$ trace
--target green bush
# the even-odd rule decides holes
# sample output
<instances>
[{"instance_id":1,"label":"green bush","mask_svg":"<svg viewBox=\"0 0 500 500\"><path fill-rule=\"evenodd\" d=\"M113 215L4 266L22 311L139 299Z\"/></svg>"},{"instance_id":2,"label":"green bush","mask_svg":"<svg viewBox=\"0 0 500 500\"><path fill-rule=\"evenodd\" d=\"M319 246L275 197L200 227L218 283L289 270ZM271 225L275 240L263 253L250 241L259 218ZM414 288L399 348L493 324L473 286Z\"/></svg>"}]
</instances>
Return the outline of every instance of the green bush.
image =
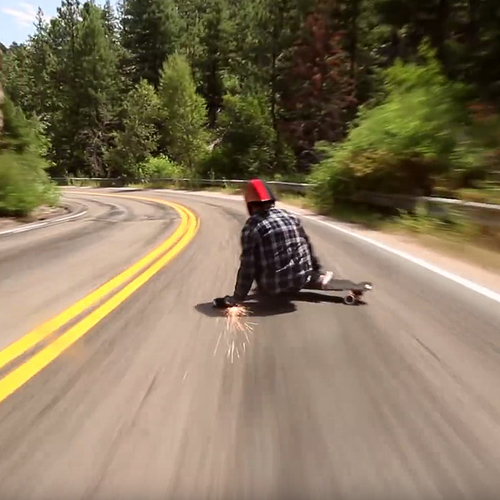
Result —
<instances>
[{"instance_id":1,"label":"green bush","mask_svg":"<svg viewBox=\"0 0 500 500\"><path fill-rule=\"evenodd\" d=\"M58 201L59 193L57 188L50 181L44 170L45 164L40 158L31 154L8 151L0 152L0 215L25 216L41 205L55 205Z\"/></svg>"},{"instance_id":2,"label":"green bush","mask_svg":"<svg viewBox=\"0 0 500 500\"><path fill-rule=\"evenodd\" d=\"M4 127L0 137L0 150L9 150L21 153L29 152L34 154L43 155L47 152L48 146L42 132L42 124L35 118L28 120L20 108L15 106L10 99L6 97L2 106L4 118Z\"/></svg>"},{"instance_id":3,"label":"green bush","mask_svg":"<svg viewBox=\"0 0 500 500\"><path fill-rule=\"evenodd\" d=\"M46 204L51 205L57 203L59 194L58 190L49 178L45 171L48 166L42 155L46 152L48 146L41 132L41 124L35 120L28 120L19 108L15 107L7 97L2 108L4 112L4 129L0 138L0 215L26 216L40 205Z\"/></svg>"},{"instance_id":4,"label":"green bush","mask_svg":"<svg viewBox=\"0 0 500 500\"><path fill-rule=\"evenodd\" d=\"M152 180L162 178L180 179L187 177L186 168L181 166L165 156L159 156L157 157L151 157L147 159L138 166L138 172L142 180Z\"/></svg>"},{"instance_id":5,"label":"green bush","mask_svg":"<svg viewBox=\"0 0 500 500\"><path fill-rule=\"evenodd\" d=\"M318 185L315 191L317 201L324 206L331 205L336 198L347 197L357 190L373 190L390 193L425 193L432 189L433 184L438 180L451 183L458 177L466 175L467 171L477 168L484 159L484 150L473 138L470 116L467 109L467 89L461 85L447 80L432 53L425 45L421 51L423 62L419 64L404 64L400 61L382 73L385 79L382 98L377 105L362 108L354 125L345 141L339 145L323 144L317 146L324 158L312 174L310 180Z\"/></svg>"}]
</instances>

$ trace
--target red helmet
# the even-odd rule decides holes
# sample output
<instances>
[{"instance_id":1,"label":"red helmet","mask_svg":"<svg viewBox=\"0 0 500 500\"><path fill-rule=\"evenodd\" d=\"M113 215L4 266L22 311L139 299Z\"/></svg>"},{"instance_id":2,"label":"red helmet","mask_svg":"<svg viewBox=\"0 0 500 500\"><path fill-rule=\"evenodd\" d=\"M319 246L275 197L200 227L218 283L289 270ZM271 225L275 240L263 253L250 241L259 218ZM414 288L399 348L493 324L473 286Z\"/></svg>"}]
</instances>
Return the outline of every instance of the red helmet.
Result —
<instances>
[{"instance_id":1,"label":"red helmet","mask_svg":"<svg viewBox=\"0 0 500 500\"><path fill-rule=\"evenodd\" d=\"M246 204L256 202L258 203L272 201L277 201L272 191L266 182L260 179L251 179L248 183L245 189L244 195Z\"/></svg>"},{"instance_id":2,"label":"red helmet","mask_svg":"<svg viewBox=\"0 0 500 500\"><path fill-rule=\"evenodd\" d=\"M249 214L254 213L254 207L256 208L266 203L267 202L273 204L276 200L276 199L272 191L265 181L258 179L251 179L248 183L244 191L244 196L247 207Z\"/></svg>"}]
</instances>

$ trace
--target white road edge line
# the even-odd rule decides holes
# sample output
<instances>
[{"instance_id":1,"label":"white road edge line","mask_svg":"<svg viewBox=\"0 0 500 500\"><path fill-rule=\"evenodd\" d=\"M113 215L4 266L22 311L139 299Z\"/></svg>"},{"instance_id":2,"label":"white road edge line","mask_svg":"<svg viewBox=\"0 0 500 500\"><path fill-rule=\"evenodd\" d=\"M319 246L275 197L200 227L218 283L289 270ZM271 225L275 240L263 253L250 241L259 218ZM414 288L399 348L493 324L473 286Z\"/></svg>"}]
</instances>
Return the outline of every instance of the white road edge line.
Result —
<instances>
[{"instance_id":1,"label":"white road edge line","mask_svg":"<svg viewBox=\"0 0 500 500\"><path fill-rule=\"evenodd\" d=\"M500 303L500 294L460 276L450 272L403 251L392 248L387 245L339 226L334 223L320 219L316 219L310 216L293 211L295 214L315 222L320 223L336 230L370 244L398 256L439 275L455 282Z\"/></svg>"},{"instance_id":2,"label":"white road edge line","mask_svg":"<svg viewBox=\"0 0 500 500\"><path fill-rule=\"evenodd\" d=\"M0 236L4 235L21 233L47 226L64 222L80 217L86 214L89 210L85 209L83 211L56 219L53 219L42 222L31 223L17 228L0 232Z\"/></svg>"},{"instance_id":3,"label":"white road edge line","mask_svg":"<svg viewBox=\"0 0 500 500\"><path fill-rule=\"evenodd\" d=\"M305 218L313 222L322 224L342 233L353 237L359 240L372 245L413 263L450 280L497 302L500 303L500 294L460 276L450 272L405 252L393 248L385 244L340 226L330 221L318 218L322 216L312 216L298 212L288 207L287 210L302 218ZM217 195L206 193L196 193L187 191L173 190L164 190L165 191L192 196L210 197L215 199L219 198L236 201L234 197L222 194Z\"/></svg>"}]
</instances>

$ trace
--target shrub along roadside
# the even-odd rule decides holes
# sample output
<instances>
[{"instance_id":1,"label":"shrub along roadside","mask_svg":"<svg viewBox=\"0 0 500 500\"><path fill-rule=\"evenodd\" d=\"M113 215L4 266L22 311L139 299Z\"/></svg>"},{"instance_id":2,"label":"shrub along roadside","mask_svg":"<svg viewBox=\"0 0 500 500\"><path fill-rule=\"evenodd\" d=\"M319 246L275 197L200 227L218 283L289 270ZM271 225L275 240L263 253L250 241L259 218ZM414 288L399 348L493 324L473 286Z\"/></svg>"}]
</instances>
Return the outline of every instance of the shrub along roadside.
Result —
<instances>
[{"instance_id":1,"label":"shrub along roadside","mask_svg":"<svg viewBox=\"0 0 500 500\"><path fill-rule=\"evenodd\" d=\"M486 145L478 136L468 104L468 89L461 85L447 80L433 54L425 44L420 51L421 63L399 63L382 72L383 85L381 95L375 103L361 109L357 119L346 140L339 145L321 144L317 146L323 155L323 160L311 175L310 181L317 185L314 194L317 205L324 209L330 209L341 200L347 199L356 191L361 190L403 194L430 194L437 184L451 189L460 188L468 178L474 177L474 172L487 170L491 145Z\"/></svg>"},{"instance_id":2,"label":"shrub along roadside","mask_svg":"<svg viewBox=\"0 0 500 500\"><path fill-rule=\"evenodd\" d=\"M178 179L185 178L188 176L186 168L173 161L166 156L160 156L156 157L150 157L142 163L138 165L137 170L142 180L150 181L156 179Z\"/></svg>"},{"instance_id":3,"label":"shrub along roadside","mask_svg":"<svg viewBox=\"0 0 500 500\"><path fill-rule=\"evenodd\" d=\"M25 216L41 205L56 205L59 199L57 188L49 182L41 159L25 153L18 153L9 151L0 153L0 216Z\"/></svg>"},{"instance_id":4,"label":"shrub along roadside","mask_svg":"<svg viewBox=\"0 0 500 500\"><path fill-rule=\"evenodd\" d=\"M45 170L49 166L43 158L46 146L39 131L40 126L37 122L27 119L19 108L15 107L7 97L2 106L4 117L4 129L0 138L0 216L25 216L41 205L52 205L57 204L59 197L58 189L50 180Z\"/></svg>"}]
</instances>

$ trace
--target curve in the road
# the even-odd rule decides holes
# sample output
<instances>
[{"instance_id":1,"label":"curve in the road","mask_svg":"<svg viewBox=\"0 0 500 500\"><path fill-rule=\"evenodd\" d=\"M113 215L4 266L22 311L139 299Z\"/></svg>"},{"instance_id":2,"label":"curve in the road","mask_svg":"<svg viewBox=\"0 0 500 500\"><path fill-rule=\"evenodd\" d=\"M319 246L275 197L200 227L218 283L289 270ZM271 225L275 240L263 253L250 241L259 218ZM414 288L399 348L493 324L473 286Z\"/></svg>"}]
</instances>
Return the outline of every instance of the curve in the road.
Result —
<instances>
[{"instance_id":1,"label":"curve in the road","mask_svg":"<svg viewBox=\"0 0 500 500\"><path fill-rule=\"evenodd\" d=\"M223 326L209 301L232 289L238 267L239 234L247 216L243 201L204 199L186 194L149 191L148 197L163 197L188 207L203 218L194 244L189 247L93 329L0 405L0 497L51 500L54 496L103 500L118 498L282 499L305 498L452 500L496 499L500 490L500 363L499 308L489 299L374 246L306 219L304 224L325 267L344 277L372 280L376 285L366 307L346 307L332 294L302 294L284 311L265 303L252 305L253 330L247 352L232 364L221 349L214 351ZM119 220L101 230L102 222L74 222L80 229L101 231L58 249L56 256L45 251L33 264L46 269L44 273L23 273L24 257L9 262L20 286L0 282L0 296L6 299L5 311L21 302L24 309L39 307L34 295L50 295L57 304L47 316L52 316L78 299L59 296L78 286L80 297L96 287L73 275L85 259L94 264L119 262L108 277L131 264L148 246L134 244L151 236L151 226L164 239L171 220L158 223ZM27 248L56 232L55 228L12 237ZM39 286L41 278L57 272L68 275L57 282L58 294ZM106 267L83 268L81 275L95 274L101 284ZM57 228L60 242L72 224ZM29 330L18 311L15 320Z\"/></svg>"},{"instance_id":2,"label":"curve in the road","mask_svg":"<svg viewBox=\"0 0 500 500\"><path fill-rule=\"evenodd\" d=\"M176 256L195 236L199 222L193 212L176 203L151 198L116 194L85 193L95 196L126 198L152 203L165 205L177 211L181 218L181 222L176 231L160 245L133 265L106 283L59 314L28 333L17 341L0 351L0 369L1 369L82 314L87 311L128 282L128 284L50 344L0 380L0 403L23 385L116 308Z\"/></svg>"}]
</instances>

